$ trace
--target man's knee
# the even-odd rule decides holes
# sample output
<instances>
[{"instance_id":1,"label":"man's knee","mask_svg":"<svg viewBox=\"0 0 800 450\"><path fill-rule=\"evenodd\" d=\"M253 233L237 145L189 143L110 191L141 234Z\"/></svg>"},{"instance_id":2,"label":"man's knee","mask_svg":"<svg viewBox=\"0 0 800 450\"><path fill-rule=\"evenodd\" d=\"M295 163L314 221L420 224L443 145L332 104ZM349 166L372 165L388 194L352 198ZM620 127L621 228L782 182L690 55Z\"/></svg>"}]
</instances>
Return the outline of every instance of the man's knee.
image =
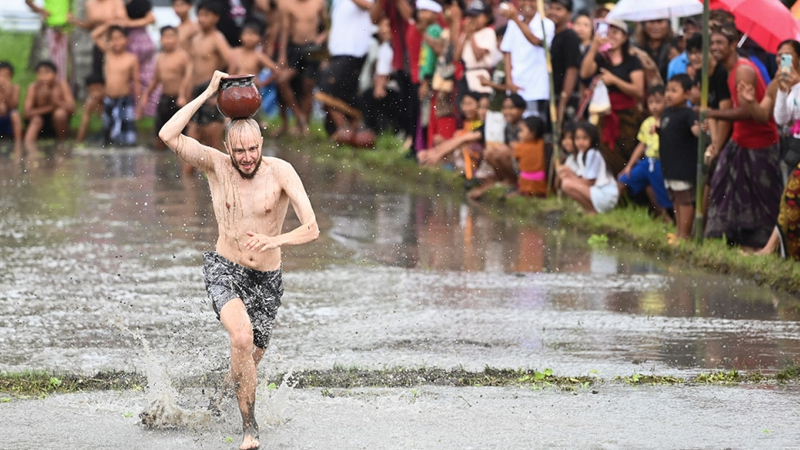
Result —
<instances>
[{"instance_id":1,"label":"man's knee","mask_svg":"<svg viewBox=\"0 0 800 450\"><path fill-rule=\"evenodd\" d=\"M248 354L252 353L254 346L252 329L248 327L244 327L230 333L231 346L232 350Z\"/></svg>"}]
</instances>

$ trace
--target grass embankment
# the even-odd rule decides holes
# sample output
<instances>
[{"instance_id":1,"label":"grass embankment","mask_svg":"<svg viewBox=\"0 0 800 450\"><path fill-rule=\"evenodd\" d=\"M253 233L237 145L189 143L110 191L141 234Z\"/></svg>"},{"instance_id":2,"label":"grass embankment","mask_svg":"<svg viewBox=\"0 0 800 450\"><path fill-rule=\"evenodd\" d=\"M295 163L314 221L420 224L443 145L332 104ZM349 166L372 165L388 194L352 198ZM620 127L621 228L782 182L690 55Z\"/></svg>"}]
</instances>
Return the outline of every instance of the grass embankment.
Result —
<instances>
[{"instance_id":1,"label":"grass embankment","mask_svg":"<svg viewBox=\"0 0 800 450\"><path fill-rule=\"evenodd\" d=\"M381 370L373 370L335 366L330 370L311 370L292 373L289 384L296 388L323 388L323 395L332 395L328 389L378 388L411 388L421 386L473 387L514 387L538 389L553 388L569 391L603 385L617 384L641 386L654 385L727 385L792 383L800 380L800 364L795 364L773 375L765 375L757 371L742 372L736 371L714 371L687 378L636 373L629 376L603 379L594 371L584 376L558 376L550 369L537 370L529 369L501 369L486 367L482 372L471 372L463 369L415 368L397 368ZM42 372L0 373L0 404L19 399L43 398L50 394L100 390L141 389L146 385L146 378L140 374L123 372L102 372L90 377ZM191 380L186 380L175 384L189 388L209 388L218 386L222 381L224 374L214 374ZM286 375L279 375L276 379L267 381L271 387L278 386Z\"/></svg>"},{"instance_id":2,"label":"grass embankment","mask_svg":"<svg viewBox=\"0 0 800 450\"><path fill-rule=\"evenodd\" d=\"M690 241L671 246L667 241L667 233L675 233L675 227L661 222L651 217L645 208L637 206L620 207L606 214L585 215L577 203L566 198L560 200L555 197L544 199L535 199L520 197L505 199L500 188L486 194L481 202L490 210L507 218L512 217L530 223L542 223L574 228L589 233L607 237L610 245L637 249L654 255L674 258L686 264L688 269L699 268L751 280L779 291L800 295L800 264L792 260L783 260L776 256L744 256L737 247L732 247L717 238L700 242ZM432 184L460 196L464 191L462 178L454 172L422 167L408 157L396 139L384 136L379 138L375 150L357 150L344 146L335 146L316 137L299 143L313 150L319 162L339 165L348 169L376 170L400 182L416 184ZM297 142L287 143L296 147Z\"/></svg>"}]
</instances>

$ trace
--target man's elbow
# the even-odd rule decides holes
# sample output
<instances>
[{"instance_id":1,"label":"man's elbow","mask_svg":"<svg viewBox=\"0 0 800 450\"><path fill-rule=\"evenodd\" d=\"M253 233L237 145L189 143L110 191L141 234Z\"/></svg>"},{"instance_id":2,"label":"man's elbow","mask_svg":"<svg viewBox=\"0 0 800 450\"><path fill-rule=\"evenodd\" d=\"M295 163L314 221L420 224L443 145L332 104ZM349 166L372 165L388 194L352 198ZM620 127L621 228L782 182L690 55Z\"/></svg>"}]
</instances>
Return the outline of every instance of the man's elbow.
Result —
<instances>
[{"instance_id":1,"label":"man's elbow","mask_svg":"<svg viewBox=\"0 0 800 450\"><path fill-rule=\"evenodd\" d=\"M318 239L320 233L318 225L316 220L315 218L307 225L307 229L309 234L309 241L314 241Z\"/></svg>"}]
</instances>

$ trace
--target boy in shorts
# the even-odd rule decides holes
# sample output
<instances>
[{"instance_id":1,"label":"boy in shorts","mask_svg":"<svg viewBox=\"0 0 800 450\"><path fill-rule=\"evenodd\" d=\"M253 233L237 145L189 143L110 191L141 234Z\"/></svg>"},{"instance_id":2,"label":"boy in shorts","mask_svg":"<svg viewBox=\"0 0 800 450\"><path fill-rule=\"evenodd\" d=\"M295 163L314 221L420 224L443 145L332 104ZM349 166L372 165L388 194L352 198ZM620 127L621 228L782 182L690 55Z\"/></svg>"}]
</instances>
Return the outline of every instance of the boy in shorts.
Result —
<instances>
[{"instance_id":1,"label":"boy in shorts","mask_svg":"<svg viewBox=\"0 0 800 450\"><path fill-rule=\"evenodd\" d=\"M659 136L656 131L665 108L665 86L658 85L651 87L648 91L646 100L648 109L652 115L643 121L637 136L639 143L635 149L628 163L618 177L618 185L621 195L627 188L634 195L638 194L642 189L646 189L646 193L658 216L671 223L671 219L666 211L674 208L664 183L659 151Z\"/></svg>"},{"instance_id":2,"label":"boy in shorts","mask_svg":"<svg viewBox=\"0 0 800 450\"><path fill-rule=\"evenodd\" d=\"M137 56L127 51L128 40L127 31L119 26L100 26L91 34L97 45L103 52L106 83L104 102L103 125L104 144L113 144L129 146L136 144L137 140L134 103L134 98L140 98L141 88L139 80L139 65Z\"/></svg>"},{"instance_id":3,"label":"boy in shorts","mask_svg":"<svg viewBox=\"0 0 800 450\"><path fill-rule=\"evenodd\" d=\"M176 27L178 38L177 46L187 52L190 52L192 40L195 34L199 31L198 26L191 18L189 14L192 7L192 0L172 0L172 4L173 10L180 20L180 24Z\"/></svg>"},{"instance_id":4,"label":"boy in shorts","mask_svg":"<svg viewBox=\"0 0 800 450\"><path fill-rule=\"evenodd\" d=\"M22 122L17 109L19 103L20 87L13 83L14 68L12 64L6 61L0 61L0 138L8 138L12 137L17 142L22 139Z\"/></svg>"},{"instance_id":5,"label":"boy in shorts","mask_svg":"<svg viewBox=\"0 0 800 450\"><path fill-rule=\"evenodd\" d=\"M68 135L70 115L75 111L74 97L66 81L57 79L57 69L54 63L46 60L38 63L35 68L36 76L36 81L29 86L26 96L24 107L24 114L27 121L27 128L24 141L33 143L39 138L56 138L63 141Z\"/></svg>"},{"instance_id":6,"label":"boy in shorts","mask_svg":"<svg viewBox=\"0 0 800 450\"><path fill-rule=\"evenodd\" d=\"M662 115L659 131L659 144L663 175L666 187L674 207L678 239L689 239L693 225L695 209L695 189L697 170L697 152L700 129L697 114L687 106L687 98L692 87L692 79L686 74L677 74L670 79L666 87L666 102L667 106Z\"/></svg>"},{"instance_id":7,"label":"boy in shorts","mask_svg":"<svg viewBox=\"0 0 800 450\"><path fill-rule=\"evenodd\" d=\"M177 29L171 26L166 26L161 29L161 51L156 58L154 77L142 97L149 98L153 91L161 84L162 92L159 100L155 123L156 134L179 109L187 103L185 94L188 89L192 72L192 63L188 55L179 45L179 35ZM136 117L141 118L146 102L140 102L136 110ZM167 148L160 139L155 139L155 148L162 150Z\"/></svg>"},{"instance_id":8,"label":"boy in shorts","mask_svg":"<svg viewBox=\"0 0 800 450\"><path fill-rule=\"evenodd\" d=\"M102 118L103 110L103 100L105 96L105 83L102 74L93 73L86 77L86 85L87 97L83 111L83 113L76 138L76 142L83 142L86 136L91 116L94 115Z\"/></svg>"}]
</instances>

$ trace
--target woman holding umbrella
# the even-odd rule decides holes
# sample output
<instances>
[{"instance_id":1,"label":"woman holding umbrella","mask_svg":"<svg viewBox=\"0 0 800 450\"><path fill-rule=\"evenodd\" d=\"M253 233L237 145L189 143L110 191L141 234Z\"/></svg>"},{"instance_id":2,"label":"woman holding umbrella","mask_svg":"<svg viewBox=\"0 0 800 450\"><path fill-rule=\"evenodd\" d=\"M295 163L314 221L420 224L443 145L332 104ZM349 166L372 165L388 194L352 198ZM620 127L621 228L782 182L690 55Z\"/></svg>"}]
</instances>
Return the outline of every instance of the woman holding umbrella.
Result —
<instances>
[{"instance_id":1,"label":"woman holding umbrella","mask_svg":"<svg viewBox=\"0 0 800 450\"><path fill-rule=\"evenodd\" d=\"M624 21L612 19L607 22L609 26L607 35L597 33L581 64L580 73L581 78L586 79L596 76L607 86L611 103L611 112L602 117L599 125L601 133L601 151L615 177L625 166L637 144L636 137L643 117L638 105L644 96L645 84L643 67L641 61L631 53L627 26ZM608 44L608 52L599 51L605 44Z\"/></svg>"}]
</instances>

